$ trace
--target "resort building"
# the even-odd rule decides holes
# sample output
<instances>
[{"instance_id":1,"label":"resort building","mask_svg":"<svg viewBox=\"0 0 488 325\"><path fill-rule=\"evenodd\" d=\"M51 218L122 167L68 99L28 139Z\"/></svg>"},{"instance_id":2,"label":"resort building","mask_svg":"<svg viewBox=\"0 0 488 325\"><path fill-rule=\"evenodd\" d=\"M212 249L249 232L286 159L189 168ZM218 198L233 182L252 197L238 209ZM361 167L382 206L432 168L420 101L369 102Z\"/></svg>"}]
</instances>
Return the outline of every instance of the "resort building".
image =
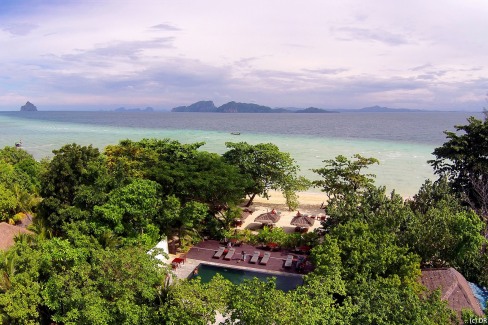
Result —
<instances>
[{"instance_id":1,"label":"resort building","mask_svg":"<svg viewBox=\"0 0 488 325\"><path fill-rule=\"evenodd\" d=\"M439 289L441 290L441 299L447 301L450 308L457 312L458 316L461 316L461 311L464 309L471 309L476 314L480 316L484 315L479 302L474 295L472 289L463 275L453 268L442 268L438 269L426 269L422 270L421 283L431 291Z\"/></svg>"},{"instance_id":2,"label":"resort building","mask_svg":"<svg viewBox=\"0 0 488 325\"><path fill-rule=\"evenodd\" d=\"M9 223L1 222L0 225L0 250L6 250L13 246L15 242L14 240L17 235L21 234L32 234L32 232L24 228L8 224Z\"/></svg>"}]
</instances>

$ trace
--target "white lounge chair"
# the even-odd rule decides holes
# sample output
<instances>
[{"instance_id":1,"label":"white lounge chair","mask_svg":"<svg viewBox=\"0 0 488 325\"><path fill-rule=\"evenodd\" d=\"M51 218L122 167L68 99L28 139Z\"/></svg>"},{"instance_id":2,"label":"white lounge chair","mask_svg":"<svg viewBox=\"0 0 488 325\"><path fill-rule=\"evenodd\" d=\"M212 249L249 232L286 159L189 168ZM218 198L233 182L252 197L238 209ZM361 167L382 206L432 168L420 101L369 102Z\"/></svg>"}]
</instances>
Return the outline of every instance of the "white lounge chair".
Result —
<instances>
[{"instance_id":1,"label":"white lounge chair","mask_svg":"<svg viewBox=\"0 0 488 325\"><path fill-rule=\"evenodd\" d=\"M263 257L260 262L260 264L266 265L269 260L270 256L271 258L271 253L267 252L265 252Z\"/></svg>"},{"instance_id":2,"label":"white lounge chair","mask_svg":"<svg viewBox=\"0 0 488 325\"><path fill-rule=\"evenodd\" d=\"M291 255L288 255L284 265L285 268L288 268L292 266L293 260L293 255L289 254Z\"/></svg>"},{"instance_id":3,"label":"white lounge chair","mask_svg":"<svg viewBox=\"0 0 488 325\"><path fill-rule=\"evenodd\" d=\"M215 253L213 256L213 258L219 258L223 255L225 248L226 247L219 247L219 248Z\"/></svg>"},{"instance_id":4,"label":"white lounge chair","mask_svg":"<svg viewBox=\"0 0 488 325\"><path fill-rule=\"evenodd\" d=\"M257 262L259 258L260 252L258 251L254 251L253 255L250 260L249 262L252 263L257 263Z\"/></svg>"},{"instance_id":5,"label":"white lounge chair","mask_svg":"<svg viewBox=\"0 0 488 325\"><path fill-rule=\"evenodd\" d=\"M231 260L231 259L233 256L235 252L235 248L230 248L224 258L224 260Z\"/></svg>"}]
</instances>

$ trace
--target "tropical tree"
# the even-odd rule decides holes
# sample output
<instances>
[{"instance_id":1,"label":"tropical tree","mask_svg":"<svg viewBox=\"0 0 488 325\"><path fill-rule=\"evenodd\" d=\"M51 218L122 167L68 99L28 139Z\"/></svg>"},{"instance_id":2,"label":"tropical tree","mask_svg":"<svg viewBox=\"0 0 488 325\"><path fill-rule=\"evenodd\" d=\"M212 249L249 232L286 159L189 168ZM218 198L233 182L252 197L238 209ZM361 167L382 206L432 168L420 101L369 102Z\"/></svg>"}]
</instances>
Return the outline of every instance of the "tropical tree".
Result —
<instances>
[{"instance_id":1,"label":"tropical tree","mask_svg":"<svg viewBox=\"0 0 488 325\"><path fill-rule=\"evenodd\" d=\"M20 213L31 213L39 202L39 177L40 165L34 160L32 156L28 154L24 151L9 147L5 147L4 149L0 149L0 220L9 221L11 224L15 222Z\"/></svg>"},{"instance_id":2,"label":"tropical tree","mask_svg":"<svg viewBox=\"0 0 488 325\"><path fill-rule=\"evenodd\" d=\"M94 183L100 171L100 162L103 162L99 150L91 146L82 146L75 144L70 144L64 146L58 150L53 150L54 156L49 164L49 168L42 176L42 186L41 195L46 198L51 197L56 198L61 204L72 205L79 185Z\"/></svg>"},{"instance_id":3,"label":"tropical tree","mask_svg":"<svg viewBox=\"0 0 488 325\"><path fill-rule=\"evenodd\" d=\"M313 182L314 186L319 187L329 198L336 197L341 197L349 193L353 193L362 190L366 189L374 183L375 174L362 174L361 171L373 164L379 164L378 160L374 158L367 158L357 154L352 157L357 160L350 160L341 154L334 159L324 160L325 166L319 169L313 169L314 172L320 175L322 179Z\"/></svg>"},{"instance_id":4,"label":"tropical tree","mask_svg":"<svg viewBox=\"0 0 488 325\"><path fill-rule=\"evenodd\" d=\"M104 249L95 241L79 233L77 238L42 240L33 245L18 242L13 249L15 260L15 272L9 272L10 285L8 289L0 295L0 312L6 324L49 324L54 322L65 324L155 324L163 322L159 310L163 302L165 289L164 281L167 270L158 266L158 261L148 254L144 248L136 246L113 249Z\"/></svg>"},{"instance_id":5,"label":"tropical tree","mask_svg":"<svg viewBox=\"0 0 488 325\"><path fill-rule=\"evenodd\" d=\"M173 195L177 197L184 203L191 201L195 201L208 204L210 209L214 212L224 209L229 205L238 204L245 195L244 189L249 182L241 175L236 167L225 162L220 155L196 150L205 143L182 144L168 139L159 140L155 139L144 139L138 142L127 140L121 141L119 145L106 147L106 151L108 167L111 173L120 181L127 182L127 178L136 177L150 179L160 184L162 197Z\"/></svg>"},{"instance_id":6,"label":"tropical tree","mask_svg":"<svg viewBox=\"0 0 488 325\"><path fill-rule=\"evenodd\" d=\"M438 175L447 177L454 190L461 195L464 200L487 222L488 220L488 115L485 111L485 117L484 121L472 117L468 118L468 124L455 126L456 132L445 131L447 140L442 146L435 149L433 154L436 158L429 161Z\"/></svg>"},{"instance_id":7,"label":"tropical tree","mask_svg":"<svg viewBox=\"0 0 488 325\"><path fill-rule=\"evenodd\" d=\"M159 214L162 206L162 202L160 198L160 187L158 183L149 180L139 179L135 179L132 183L114 190L109 194L108 202L101 206L95 206L94 210L93 225L93 231L99 236L112 230L117 235L126 238L132 238L144 236L151 242L155 242L159 239L160 231L160 226L158 222Z\"/></svg>"},{"instance_id":8,"label":"tropical tree","mask_svg":"<svg viewBox=\"0 0 488 325\"><path fill-rule=\"evenodd\" d=\"M253 145L243 142L236 143L227 142L226 145L229 149L223 156L225 160L239 168L242 174L252 181L245 189L245 193L250 197L247 206L251 205L256 195L258 195L269 198L269 190L278 190L283 192L290 198L290 202L294 202L293 193L304 188L305 180L297 176L299 168L294 159L287 153L280 151L278 147L271 143L264 143Z\"/></svg>"},{"instance_id":9,"label":"tropical tree","mask_svg":"<svg viewBox=\"0 0 488 325\"><path fill-rule=\"evenodd\" d=\"M161 311L164 316L167 324L200 324L205 325L215 323L216 319L217 313L224 314L227 309L228 301L232 299L230 295L234 284L225 279L220 274L216 274L209 283L202 283L199 277L190 281L180 281L169 288L167 296L167 301Z\"/></svg>"},{"instance_id":10,"label":"tropical tree","mask_svg":"<svg viewBox=\"0 0 488 325\"><path fill-rule=\"evenodd\" d=\"M424 214L416 214L408 223L401 240L422 258L422 262L424 266L437 267L447 267L452 266L462 270L480 258L482 245L487 242L481 234L484 227L483 223L473 210L454 212L447 201L445 204L439 203L435 206L431 208Z\"/></svg>"},{"instance_id":11,"label":"tropical tree","mask_svg":"<svg viewBox=\"0 0 488 325\"><path fill-rule=\"evenodd\" d=\"M167 161L162 161L155 162L153 166L148 169L148 178L157 181L163 187L163 195L174 195L182 200L183 203L191 201L195 201L207 204L212 212L216 212L225 209L229 206L238 204L245 196L245 187L250 183L244 176L240 174L238 168L224 161L221 156L212 153L195 151L190 159Z\"/></svg>"}]
</instances>

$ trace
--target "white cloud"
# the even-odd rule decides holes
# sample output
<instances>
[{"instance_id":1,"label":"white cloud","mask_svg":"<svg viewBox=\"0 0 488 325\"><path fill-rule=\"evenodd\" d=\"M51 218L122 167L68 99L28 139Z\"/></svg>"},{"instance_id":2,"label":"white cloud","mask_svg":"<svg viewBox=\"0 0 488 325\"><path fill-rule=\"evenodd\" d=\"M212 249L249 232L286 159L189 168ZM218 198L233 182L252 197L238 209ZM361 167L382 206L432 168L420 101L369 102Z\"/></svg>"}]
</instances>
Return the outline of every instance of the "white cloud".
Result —
<instances>
[{"instance_id":1,"label":"white cloud","mask_svg":"<svg viewBox=\"0 0 488 325\"><path fill-rule=\"evenodd\" d=\"M0 98L15 100L19 98L42 99L46 105L61 98L66 102L111 105L120 105L122 101L140 102L140 105L167 106L185 105L200 99L249 101L275 106L358 107L399 103L412 108L482 109L485 99L488 49L484 33L488 28L488 3L480 0L431 2L416 0L407 3L383 0L372 2L353 0L335 2L312 0L305 3L295 0L248 1L244 2L217 0L206 2L188 1L144 1L97 1L97 7L89 2L67 2L57 1L12 3L0 15Z\"/></svg>"}]
</instances>

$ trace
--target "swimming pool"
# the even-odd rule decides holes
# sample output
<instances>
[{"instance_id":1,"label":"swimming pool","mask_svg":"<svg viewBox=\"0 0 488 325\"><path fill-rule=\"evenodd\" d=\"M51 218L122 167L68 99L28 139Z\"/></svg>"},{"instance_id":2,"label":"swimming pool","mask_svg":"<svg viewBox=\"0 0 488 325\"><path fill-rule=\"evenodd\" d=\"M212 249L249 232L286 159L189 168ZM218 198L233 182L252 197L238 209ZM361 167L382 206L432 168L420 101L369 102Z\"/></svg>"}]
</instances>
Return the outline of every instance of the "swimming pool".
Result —
<instances>
[{"instance_id":1,"label":"swimming pool","mask_svg":"<svg viewBox=\"0 0 488 325\"><path fill-rule=\"evenodd\" d=\"M264 281L275 276L276 280L276 288L285 292L294 289L298 286L303 284L303 278L298 275L277 275L268 273L225 267L210 265L201 263L196 269L198 269L198 275L193 275L189 278L200 277L202 282L205 283L209 282L217 273L221 274L225 278L235 284L241 284L244 280L249 279L257 278Z\"/></svg>"}]
</instances>

